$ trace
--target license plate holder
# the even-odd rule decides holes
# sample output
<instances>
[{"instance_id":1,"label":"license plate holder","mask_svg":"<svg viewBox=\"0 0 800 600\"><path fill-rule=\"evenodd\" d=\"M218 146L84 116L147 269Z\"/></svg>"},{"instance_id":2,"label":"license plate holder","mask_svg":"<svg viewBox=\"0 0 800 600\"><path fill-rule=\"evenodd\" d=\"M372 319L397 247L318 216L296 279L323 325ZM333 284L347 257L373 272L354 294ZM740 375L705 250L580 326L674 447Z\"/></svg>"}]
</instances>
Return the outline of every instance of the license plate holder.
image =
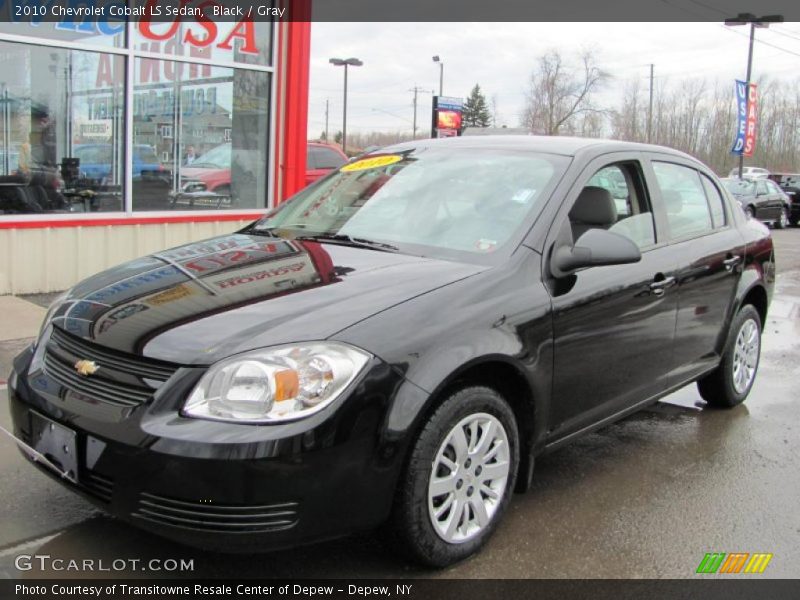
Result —
<instances>
[{"instance_id":1,"label":"license plate holder","mask_svg":"<svg viewBox=\"0 0 800 600\"><path fill-rule=\"evenodd\" d=\"M31 411L31 423L32 427L31 444L34 450L43 455L62 470L64 477L76 484L78 483L78 469L77 436L76 432L37 413Z\"/></svg>"}]
</instances>

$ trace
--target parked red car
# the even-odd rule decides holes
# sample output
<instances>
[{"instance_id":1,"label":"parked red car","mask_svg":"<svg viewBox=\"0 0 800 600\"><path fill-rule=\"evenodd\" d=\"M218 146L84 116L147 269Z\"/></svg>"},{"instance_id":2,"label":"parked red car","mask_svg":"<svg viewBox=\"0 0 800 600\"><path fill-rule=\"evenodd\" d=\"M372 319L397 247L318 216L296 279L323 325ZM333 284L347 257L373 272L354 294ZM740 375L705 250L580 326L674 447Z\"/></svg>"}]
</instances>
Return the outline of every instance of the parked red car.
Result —
<instances>
[{"instance_id":1,"label":"parked red car","mask_svg":"<svg viewBox=\"0 0 800 600\"><path fill-rule=\"evenodd\" d=\"M226 143L215 147L199 156L189 164L182 167L181 171L182 185L182 192L188 193L192 192L205 191L221 195L229 195L231 190L231 170L232 148L231 143ZM336 146L315 142L308 142L307 149L307 161L305 181L306 186L346 163L349 158Z\"/></svg>"}]
</instances>

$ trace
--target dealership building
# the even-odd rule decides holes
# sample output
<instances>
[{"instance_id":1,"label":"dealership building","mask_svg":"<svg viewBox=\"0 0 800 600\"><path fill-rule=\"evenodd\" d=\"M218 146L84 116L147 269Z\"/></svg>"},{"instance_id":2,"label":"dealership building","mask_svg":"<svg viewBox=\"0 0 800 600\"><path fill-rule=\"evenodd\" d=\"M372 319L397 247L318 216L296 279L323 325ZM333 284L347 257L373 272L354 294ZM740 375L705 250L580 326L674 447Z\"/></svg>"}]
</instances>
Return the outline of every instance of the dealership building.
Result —
<instances>
[{"instance_id":1,"label":"dealership building","mask_svg":"<svg viewBox=\"0 0 800 600\"><path fill-rule=\"evenodd\" d=\"M200 22L191 18L162 22L104 19L0 22L0 294L48 292L66 289L84 277L125 260L192 241L234 231L301 188L305 181L310 25L306 18L310 2L291 2L283 21Z\"/></svg>"}]
</instances>

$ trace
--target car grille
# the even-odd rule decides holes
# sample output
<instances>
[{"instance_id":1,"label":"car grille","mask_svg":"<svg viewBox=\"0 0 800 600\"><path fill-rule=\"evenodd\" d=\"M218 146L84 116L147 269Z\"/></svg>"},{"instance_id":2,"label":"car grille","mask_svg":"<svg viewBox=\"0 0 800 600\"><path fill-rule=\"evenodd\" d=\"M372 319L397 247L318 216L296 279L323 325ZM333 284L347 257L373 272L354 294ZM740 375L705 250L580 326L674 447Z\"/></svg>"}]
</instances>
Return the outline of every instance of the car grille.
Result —
<instances>
[{"instance_id":1,"label":"car grille","mask_svg":"<svg viewBox=\"0 0 800 600\"><path fill-rule=\"evenodd\" d=\"M264 505L223 505L174 499L143 492L134 516L149 521L170 526L201 531L225 533L249 533L276 531L293 527L298 521L298 504L294 502Z\"/></svg>"},{"instance_id":2,"label":"car grille","mask_svg":"<svg viewBox=\"0 0 800 600\"><path fill-rule=\"evenodd\" d=\"M171 364L111 351L54 328L44 355L44 370L51 378L67 389L117 407L136 407L146 402L152 396L154 391L174 373L178 367ZM74 365L77 360L90 360L95 362L100 368L97 374L90 377L82 376L75 370Z\"/></svg>"},{"instance_id":3,"label":"car grille","mask_svg":"<svg viewBox=\"0 0 800 600\"><path fill-rule=\"evenodd\" d=\"M112 496L114 485L113 480L100 475L92 471L87 471L81 479L80 486L85 491L91 495L106 503L110 502Z\"/></svg>"}]
</instances>

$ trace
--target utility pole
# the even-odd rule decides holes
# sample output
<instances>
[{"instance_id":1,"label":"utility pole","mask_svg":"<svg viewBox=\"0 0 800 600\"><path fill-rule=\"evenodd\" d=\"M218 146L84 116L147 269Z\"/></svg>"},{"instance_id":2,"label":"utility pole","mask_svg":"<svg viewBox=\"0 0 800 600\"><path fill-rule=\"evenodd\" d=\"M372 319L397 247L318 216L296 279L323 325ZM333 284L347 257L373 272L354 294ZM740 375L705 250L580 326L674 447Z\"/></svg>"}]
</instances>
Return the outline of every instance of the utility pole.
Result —
<instances>
[{"instance_id":1,"label":"utility pole","mask_svg":"<svg viewBox=\"0 0 800 600\"><path fill-rule=\"evenodd\" d=\"M654 84L654 64L651 63L650 66L649 89L649 108L648 112L647 133L647 142L651 144L652 134L652 128L653 106Z\"/></svg>"},{"instance_id":2,"label":"utility pole","mask_svg":"<svg viewBox=\"0 0 800 600\"><path fill-rule=\"evenodd\" d=\"M749 24L750 28L748 56L746 79L746 88L748 95L752 72L753 52L755 37L755 31L756 27L763 28L768 28L770 23L782 23L785 18L781 15L769 15L758 17L750 13L739 13L736 17L725 19L725 26L739 26ZM743 179L744 157L744 151L739 156L739 178Z\"/></svg>"},{"instance_id":3,"label":"utility pole","mask_svg":"<svg viewBox=\"0 0 800 600\"><path fill-rule=\"evenodd\" d=\"M326 99L325 118L325 139L326 143L329 143L329 99Z\"/></svg>"},{"instance_id":4,"label":"utility pole","mask_svg":"<svg viewBox=\"0 0 800 600\"><path fill-rule=\"evenodd\" d=\"M335 66L344 66L343 106L342 133L342 150L346 155L347 151L346 141L347 125L347 99L348 77L348 66L363 66L363 62L359 59L355 58L342 59L338 58L329 58L329 63Z\"/></svg>"},{"instance_id":5,"label":"utility pole","mask_svg":"<svg viewBox=\"0 0 800 600\"><path fill-rule=\"evenodd\" d=\"M432 90L423 89L415 85L415 88L407 90L414 93L413 102L413 139L416 139L417 127L417 115L418 93L436 93Z\"/></svg>"}]
</instances>

